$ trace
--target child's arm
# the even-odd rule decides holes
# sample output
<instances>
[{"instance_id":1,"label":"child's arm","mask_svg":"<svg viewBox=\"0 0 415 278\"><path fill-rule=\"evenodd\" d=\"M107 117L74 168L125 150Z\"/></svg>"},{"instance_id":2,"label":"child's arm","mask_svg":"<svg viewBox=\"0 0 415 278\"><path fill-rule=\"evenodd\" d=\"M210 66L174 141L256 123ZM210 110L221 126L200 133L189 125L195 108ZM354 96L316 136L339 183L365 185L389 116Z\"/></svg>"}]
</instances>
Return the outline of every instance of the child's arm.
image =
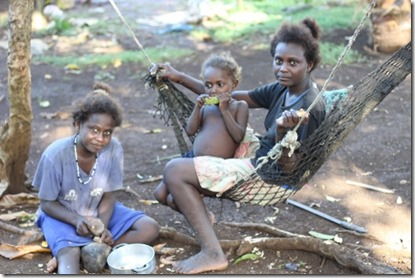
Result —
<instances>
[{"instance_id":1,"label":"child's arm","mask_svg":"<svg viewBox=\"0 0 415 278\"><path fill-rule=\"evenodd\" d=\"M103 242L109 245L113 245L113 241L112 236L108 229L108 225L109 225L111 217L113 213L114 208L116 201L115 194L117 193L111 192L105 192L100 202L98 209L98 216L102 221L103 222L105 227L104 231L101 236L101 242Z\"/></svg>"},{"instance_id":2,"label":"child's arm","mask_svg":"<svg viewBox=\"0 0 415 278\"><path fill-rule=\"evenodd\" d=\"M188 120L186 127L186 133L190 136L194 135L198 130L200 126L202 119L203 111L202 113L202 108L204 104L204 99L208 97L206 94L202 94L204 95L200 95L197 99L197 102Z\"/></svg>"},{"instance_id":3,"label":"child's arm","mask_svg":"<svg viewBox=\"0 0 415 278\"><path fill-rule=\"evenodd\" d=\"M240 143L244 138L248 122L249 114L249 109L248 104L244 101L237 101L235 105L237 105L236 110L235 116L233 116L229 109L221 109L222 115L223 118L228 131L231 136L236 143Z\"/></svg>"},{"instance_id":4,"label":"child's arm","mask_svg":"<svg viewBox=\"0 0 415 278\"><path fill-rule=\"evenodd\" d=\"M88 220L84 217L70 211L66 208L56 201L51 201L40 199L40 206L41 210L49 216L69 224L75 227L78 235L85 236L92 235L88 227Z\"/></svg>"}]
</instances>

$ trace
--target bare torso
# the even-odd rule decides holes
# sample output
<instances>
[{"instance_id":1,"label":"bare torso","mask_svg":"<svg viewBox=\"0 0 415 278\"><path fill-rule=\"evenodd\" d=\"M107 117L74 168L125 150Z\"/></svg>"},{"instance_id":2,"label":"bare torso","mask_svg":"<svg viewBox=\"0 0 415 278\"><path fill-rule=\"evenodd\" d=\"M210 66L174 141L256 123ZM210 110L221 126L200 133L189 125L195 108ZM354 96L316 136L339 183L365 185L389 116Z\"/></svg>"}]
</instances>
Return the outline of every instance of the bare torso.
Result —
<instances>
[{"instance_id":1,"label":"bare torso","mask_svg":"<svg viewBox=\"0 0 415 278\"><path fill-rule=\"evenodd\" d=\"M204 107L202 123L198 134L197 135L193 144L193 151L195 156L203 156L205 155L226 158L230 158L234 156L235 151L239 144L234 141L227 129L220 110L217 105L213 105ZM230 104L229 108L232 115L235 118L238 105L234 99Z\"/></svg>"}]
</instances>

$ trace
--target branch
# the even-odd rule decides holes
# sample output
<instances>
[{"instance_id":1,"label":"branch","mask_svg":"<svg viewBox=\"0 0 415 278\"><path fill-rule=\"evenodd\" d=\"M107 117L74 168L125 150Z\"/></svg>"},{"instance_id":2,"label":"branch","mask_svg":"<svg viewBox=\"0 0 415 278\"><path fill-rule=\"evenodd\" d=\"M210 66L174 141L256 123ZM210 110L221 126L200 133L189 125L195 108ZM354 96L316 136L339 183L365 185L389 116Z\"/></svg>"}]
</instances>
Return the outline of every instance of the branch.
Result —
<instances>
[{"instance_id":1,"label":"branch","mask_svg":"<svg viewBox=\"0 0 415 278\"><path fill-rule=\"evenodd\" d=\"M305 237L304 235L292 233L287 231L283 230L277 228L266 224L258 223L248 223L228 222L220 222L220 224L224 224L225 225L239 228L243 228L257 230L261 232L265 232L272 235L276 236L285 237Z\"/></svg>"},{"instance_id":2,"label":"branch","mask_svg":"<svg viewBox=\"0 0 415 278\"><path fill-rule=\"evenodd\" d=\"M398 270L363 254L348 248L329 241L325 241L307 236L293 234L270 226L265 224L237 223L229 222L220 222L230 226L250 228L253 229L257 228L272 233L281 234L289 238L268 238L270 237L239 240L220 240L221 247L224 249L237 249L236 253L237 257L251 251L254 247L262 249L285 250L298 250L310 252L323 256L323 258L328 258L334 260L343 266L358 270L361 274L401 274ZM198 245L196 239L178 232L173 228L167 227L163 227L160 232L160 236L171 240L177 242L194 246Z\"/></svg>"}]
</instances>

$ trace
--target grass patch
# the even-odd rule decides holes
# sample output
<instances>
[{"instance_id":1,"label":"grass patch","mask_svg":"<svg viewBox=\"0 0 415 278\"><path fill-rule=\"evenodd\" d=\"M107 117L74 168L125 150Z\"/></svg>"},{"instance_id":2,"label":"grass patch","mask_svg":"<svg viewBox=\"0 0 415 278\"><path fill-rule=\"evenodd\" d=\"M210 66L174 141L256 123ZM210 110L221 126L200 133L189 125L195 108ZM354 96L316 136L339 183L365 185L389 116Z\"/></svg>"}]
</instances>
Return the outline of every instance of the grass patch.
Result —
<instances>
[{"instance_id":1,"label":"grass patch","mask_svg":"<svg viewBox=\"0 0 415 278\"><path fill-rule=\"evenodd\" d=\"M7 28L8 24L8 13L6 12L2 13L0 13L0 28Z\"/></svg>"},{"instance_id":2,"label":"grass patch","mask_svg":"<svg viewBox=\"0 0 415 278\"><path fill-rule=\"evenodd\" d=\"M321 43L320 46L320 52L322 56L322 63L324 64L331 65L335 65L343 52L346 46L332 43ZM352 49L350 49L344 58L342 64L361 63L367 61L367 59L358 52Z\"/></svg>"},{"instance_id":3,"label":"grass patch","mask_svg":"<svg viewBox=\"0 0 415 278\"><path fill-rule=\"evenodd\" d=\"M219 15L211 20L212 24L204 29L199 29L191 33L192 37L197 40L205 37L209 37L218 42L223 43L241 42L245 40L249 44L249 37L264 37L263 45L255 47L269 49L269 38L278 28L284 21L299 22L306 17L311 17L315 19L321 28L322 33L329 33L336 29L342 29L356 28L366 10L366 7L359 7L357 2L352 0L347 1L343 1L344 5L340 6L332 6L328 5L329 1L321 0L306 0L302 1L286 0L267 0L245 1L242 8L236 4L237 1L226 0L222 1L214 1L216 8L223 11ZM327 43L321 43L322 64L334 65L344 49L343 42L339 42L339 44ZM365 61L365 58L356 51L350 50L344 61L345 64ZM295 12L290 13L285 10L303 6L306 4L309 5L307 9L299 9Z\"/></svg>"},{"instance_id":4,"label":"grass patch","mask_svg":"<svg viewBox=\"0 0 415 278\"><path fill-rule=\"evenodd\" d=\"M123 51L125 52L106 54L87 54L80 56L46 56L48 55L40 56L35 56L32 61L35 63L45 63L57 66L65 66L69 64L74 64L81 68L94 65L105 67L113 65L119 65L123 63L135 63L148 64L149 62L142 51ZM158 48L148 48L146 51L153 61L158 61L171 60L189 55L193 52L189 49L177 48L163 48L163 52Z\"/></svg>"},{"instance_id":5,"label":"grass patch","mask_svg":"<svg viewBox=\"0 0 415 278\"><path fill-rule=\"evenodd\" d=\"M207 31L214 40L219 42L226 43L249 36L253 34L272 35L284 20L298 22L306 17L311 17L315 19L322 29L322 32L328 32L336 28L353 28L357 26L364 12L364 8L357 8L357 3L354 1L345 1L345 6L328 6L326 1L320 0L306 1L302 2L290 0L283 0L277 1L273 0L251 1L244 1L243 10L235 4L236 1L225 0L227 1L215 1L218 8L221 2L225 11L212 20L215 21L223 21L219 28L209 28ZM303 4L306 2L310 2L311 7L294 13L287 13L284 9L288 7L292 8ZM239 20L242 16L246 21ZM263 20L258 22L258 16ZM257 16L248 17L249 14ZM236 16L240 13L241 17Z\"/></svg>"}]
</instances>

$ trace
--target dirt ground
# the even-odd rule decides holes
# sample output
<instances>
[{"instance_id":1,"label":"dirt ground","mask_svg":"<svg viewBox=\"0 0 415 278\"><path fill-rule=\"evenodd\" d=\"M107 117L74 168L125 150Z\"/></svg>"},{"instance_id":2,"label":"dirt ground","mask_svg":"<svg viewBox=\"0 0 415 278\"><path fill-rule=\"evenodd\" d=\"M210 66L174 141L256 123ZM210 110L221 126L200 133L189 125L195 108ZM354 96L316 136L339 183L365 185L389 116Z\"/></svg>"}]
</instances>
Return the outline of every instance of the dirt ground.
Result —
<instances>
[{"instance_id":1,"label":"dirt ground","mask_svg":"<svg viewBox=\"0 0 415 278\"><path fill-rule=\"evenodd\" d=\"M223 222L237 222L264 223L289 232L306 235L310 230L332 235L337 234L344 239L342 245L357 250L406 274L412 274L411 246L412 196L411 77L407 77L377 108L364 119L303 189L298 192L292 199L307 205L314 204L320 210L341 220L350 219L354 224L365 227L368 232L362 235L347 232L338 225L288 204L280 204L274 207L263 207L239 204L228 200L205 198L207 207L214 212L218 222L215 227L219 239L242 239L248 236L257 237L271 236L264 232L226 226ZM161 226L171 227L184 234L194 235L183 216L158 204L147 205L138 200L153 200L153 192L158 182L141 183L139 177L160 176L168 157L179 153L177 142L171 127L166 126L154 113L155 94L146 88L141 78L146 72L148 65L138 64L123 64L119 67L91 67L83 70L81 74L66 73L64 68L41 64L31 64L33 117L32 142L26 170L28 178L32 178L42 151L55 139L70 135L73 131L71 119L47 118L45 113L65 112L74 100L89 91L97 78L105 75L123 105L125 116L124 124L114 134L123 144L125 151L125 186L130 186L140 197L125 192L121 194L121 199L125 204L144 211L157 220ZM268 43L269 37L254 36L248 41L225 45L213 41L201 42L191 41L185 32L157 33L156 28L150 29L144 25L139 34L143 46L163 45L192 47L197 53L171 63L178 69L198 77L200 64L212 51L229 50L243 68L243 79L239 89L249 89L272 81L271 59L268 50L256 50L255 45L263 42ZM238 256L229 253L230 266L225 270L213 274L359 274L358 270L349 268L315 253L298 250L278 250L264 249L264 256L253 261L249 260L234 264ZM353 47L368 58L366 63L341 66L330 88L341 88L355 83L372 71L391 55L369 52L368 33L364 30ZM49 253L35 253L32 257L9 260L0 255L0 274L46 274L46 264L51 257ZM135 1L120 1L120 10L133 12L136 18L147 18L185 10L185 4L174 5L172 1L164 1L156 11L151 1L139 7ZM0 121L4 122L8 118L6 49L0 47L0 100ZM67 49L80 55L88 52L93 40L74 46L61 44L59 40L46 39L51 47L46 53L60 55ZM181 244L161 237L156 244L165 243L170 247L179 247L183 249L176 259L185 258L197 252L198 248ZM335 30L329 34L323 34L323 41L339 42L353 34L352 30ZM250 123L258 133L264 132L263 123L264 111L251 110ZM332 68L322 65L314 71L314 79L321 88ZM354 181L392 190L393 194L382 193L351 185L345 181ZM20 235L0 230L0 243L18 244ZM8 209L0 208L0 214L23 210L34 213L36 207L29 205L21 205ZM116 39L125 49L136 49L133 39L127 35ZM158 257L156 274L174 274L169 265L161 265ZM89 9L102 8L106 16L116 17L110 5L92 5ZM38 104L38 98L50 101L51 105L43 109ZM7 32L3 29L0 34L0 40L7 40ZM112 38L104 35L93 39L105 41ZM290 263L299 266L296 271L286 266ZM5 12L7 8L2 0L0 12ZM161 129L161 133L147 133L155 129ZM78 5L76 9L88 9Z\"/></svg>"}]
</instances>

